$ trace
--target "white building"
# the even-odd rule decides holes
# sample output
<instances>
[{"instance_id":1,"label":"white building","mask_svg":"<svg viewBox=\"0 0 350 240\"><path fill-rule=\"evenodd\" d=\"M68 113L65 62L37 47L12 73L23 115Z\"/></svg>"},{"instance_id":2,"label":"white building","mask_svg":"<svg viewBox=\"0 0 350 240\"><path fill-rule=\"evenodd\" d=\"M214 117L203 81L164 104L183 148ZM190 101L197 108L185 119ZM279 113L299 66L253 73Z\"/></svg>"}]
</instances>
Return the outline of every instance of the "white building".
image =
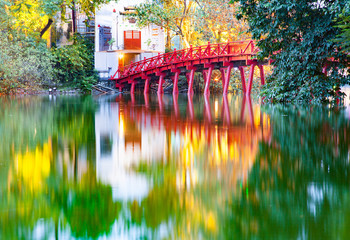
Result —
<instances>
[{"instance_id":1,"label":"white building","mask_svg":"<svg viewBox=\"0 0 350 240\"><path fill-rule=\"evenodd\" d=\"M138 61L142 59L154 56L165 51L164 34L163 29L155 25L151 25L143 28L138 28L135 19L130 18L130 13L136 11L133 8L145 0L134 0L130 1L126 0L119 0L118 2L112 1L110 3L103 5L98 9L96 9L95 18L95 69L100 72L100 76L102 79L106 79L113 75L117 71L118 67L122 67L132 62Z\"/></svg>"}]
</instances>

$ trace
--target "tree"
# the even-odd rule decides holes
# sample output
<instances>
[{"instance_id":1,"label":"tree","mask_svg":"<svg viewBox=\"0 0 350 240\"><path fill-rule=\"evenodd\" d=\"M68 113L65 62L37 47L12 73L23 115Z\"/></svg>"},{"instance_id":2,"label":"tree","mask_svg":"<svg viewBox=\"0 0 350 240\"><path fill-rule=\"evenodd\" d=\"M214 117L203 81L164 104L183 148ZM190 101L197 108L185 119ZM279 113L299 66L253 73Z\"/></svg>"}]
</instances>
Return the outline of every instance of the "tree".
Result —
<instances>
[{"instance_id":1,"label":"tree","mask_svg":"<svg viewBox=\"0 0 350 240\"><path fill-rule=\"evenodd\" d=\"M108 3L108 0L59 0L55 1L45 0L36 0L32 1L26 0L20 0L16 1L7 1L8 8L8 13L13 16L15 20L12 28L16 29L21 28L26 34L35 33L42 37L49 29L53 23L55 17L60 17L64 21L66 20L65 15L67 7L72 10L72 13L75 13L76 6L80 7L79 8L80 12L84 13L88 17L94 16L93 15L96 7L104 3ZM72 16L73 25L75 25L75 18L76 17Z\"/></svg>"},{"instance_id":2,"label":"tree","mask_svg":"<svg viewBox=\"0 0 350 240\"><path fill-rule=\"evenodd\" d=\"M338 27L342 30L335 40L335 41L340 43L344 52L349 52L350 50L350 2L348 2L348 3L344 8L342 12L339 16L338 23L340 24L336 27Z\"/></svg>"},{"instance_id":3,"label":"tree","mask_svg":"<svg viewBox=\"0 0 350 240\"><path fill-rule=\"evenodd\" d=\"M325 1L305 0L299 1L263 0L259 1L253 0L233 0L241 3L239 19L243 18L248 21L252 37L258 41L258 46L260 49L260 58L271 58L275 67L273 74L268 80L266 86L263 91L263 95L269 99L277 101L309 101L320 102L339 95L339 87L349 82L349 75L346 76L349 58L344 52L340 51L340 44L330 41L340 33L340 29L336 28L334 20L338 16L346 1ZM323 67L327 67L328 75L322 73Z\"/></svg>"},{"instance_id":4,"label":"tree","mask_svg":"<svg viewBox=\"0 0 350 240\"><path fill-rule=\"evenodd\" d=\"M251 37L248 32L247 34L248 26L245 21L239 21L234 17L238 10L238 4L234 3L230 3L230 0L218 0L214 1L206 0L197 0L198 7L196 11L196 21L195 30L201 33L201 38L204 42L208 42L207 41L220 43L224 41L230 41L245 40Z\"/></svg>"},{"instance_id":5,"label":"tree","mask_svg":"<svg viewBox=\"0 0 350 240\"><path fill-rule=\"evenodd\" d=\"M180 36L185 45L185 46L189 47L192 40L194 38L193 33L193 17L192 17L195 5L194 1L181 0L160 0L162 1L149 2L143 3L136 7L136 13L131 16L137 19L137 23L141 28L150 24L154 24L163 28L166 30L167 37L166 40L166 49L171 49L171 34L174 33Z\"/></svg>"}]
</instances>

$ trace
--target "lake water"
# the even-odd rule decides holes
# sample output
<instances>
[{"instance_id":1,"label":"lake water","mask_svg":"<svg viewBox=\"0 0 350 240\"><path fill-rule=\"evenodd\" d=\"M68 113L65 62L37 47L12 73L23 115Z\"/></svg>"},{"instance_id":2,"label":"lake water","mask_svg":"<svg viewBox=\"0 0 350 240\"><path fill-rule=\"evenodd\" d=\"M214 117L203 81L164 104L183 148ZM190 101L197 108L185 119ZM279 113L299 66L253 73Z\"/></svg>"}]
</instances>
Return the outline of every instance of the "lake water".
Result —
<instances>
[{"instance_id":1,"label":"lake water","mask_svg":"<svg viewBox=\"0 0 350 240\"><path fill-rule=\"evenodd\" d=\"M258 99L251 99L237 95L203 97L196 95L189 99L187 95L171 96L118 95L112 96L90 97L45 96L36 97L0 98L0 239L348 239L350 234L350 165L349 161L350 129L349 110L345 107L261 105Z\"/></svg>"}]
</instances>

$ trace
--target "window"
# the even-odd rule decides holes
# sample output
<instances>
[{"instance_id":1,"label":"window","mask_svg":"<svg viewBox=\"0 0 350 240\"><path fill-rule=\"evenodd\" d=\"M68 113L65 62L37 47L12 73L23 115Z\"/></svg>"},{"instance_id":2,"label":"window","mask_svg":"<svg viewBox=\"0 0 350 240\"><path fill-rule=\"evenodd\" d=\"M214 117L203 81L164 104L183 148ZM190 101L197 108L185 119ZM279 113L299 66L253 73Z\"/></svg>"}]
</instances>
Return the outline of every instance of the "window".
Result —
<instances>
[{"instance_id":1,"label":"window","mask_svg":"<svg viewBox=\"0 0 350 240\"><path fill-rule=\"evenodd\" d=\"M140 33L137 31L133 31L133 39L139 39L140 37Z\"/></svg>"},{"instance_id":2,"label":"window","mask_svg":"<svg viewBox=\"0 0 350 240\"><path fill-rule=\"evenodd\" d=\"M133 39L133 31L126 31L125 35L125 39Z\"/></svg>"}]
</instances>

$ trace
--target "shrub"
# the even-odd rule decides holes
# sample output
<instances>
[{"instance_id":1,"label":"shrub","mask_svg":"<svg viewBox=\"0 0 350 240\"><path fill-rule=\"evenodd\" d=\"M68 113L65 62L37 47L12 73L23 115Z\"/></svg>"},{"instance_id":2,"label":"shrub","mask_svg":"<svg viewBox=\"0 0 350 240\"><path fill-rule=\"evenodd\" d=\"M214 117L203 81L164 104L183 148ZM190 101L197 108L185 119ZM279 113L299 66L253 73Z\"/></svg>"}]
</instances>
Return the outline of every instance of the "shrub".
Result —
<instances>
[{"instance_id":1,"label":"shrub","mask_svg":"<svg viewBox=\"0 0 350 240\"><path fill-rule=\"evenodd\" d=\"M9 32L0 32L0 48L2 49L0 52L0 93L10 94L20 87L33 89L37 88L39 84L46 82L50 82L54 76L52 65L52 61L53 59L50 51L46 47L45 43L41 42L35 42L32 38L7 33Z\"/></svg>"},{"instance_id":2,"label":"shrub","mask_svg":"<svg viewBox=\"0 0 350 240\"><path fill-rule=\"evenodd\" d=\"M74 38L74 44L52 49L52 52L55 58L54 70L57 82L58 83L66 84L74 86L81 89L84 93L90 91L92 86L98 79L97 73L94 69L94 58L93 43L77 35Z\"/></svg>"}]
</instances>

